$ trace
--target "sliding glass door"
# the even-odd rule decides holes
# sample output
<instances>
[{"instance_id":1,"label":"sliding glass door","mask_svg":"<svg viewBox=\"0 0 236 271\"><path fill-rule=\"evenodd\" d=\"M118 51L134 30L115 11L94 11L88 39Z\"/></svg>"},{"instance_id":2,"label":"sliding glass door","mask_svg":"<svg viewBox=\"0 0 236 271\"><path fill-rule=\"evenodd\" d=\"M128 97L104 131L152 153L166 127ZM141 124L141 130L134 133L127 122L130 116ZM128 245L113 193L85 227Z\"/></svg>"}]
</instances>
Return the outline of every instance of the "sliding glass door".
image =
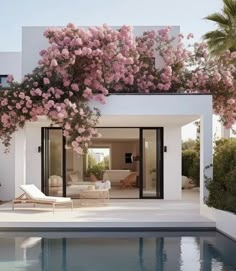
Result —
<instances>
[{"instance_id":1,"label":"sliding glass door","mask_svg":"<svg viewBox=\"0 0 236 271\"><path fill-rule=\"evenodd\" d=\"M64 149L63 147L64 143L64 139L62 133L62 129L58 128L42 128L42 188L43 192L47 195L54 196L63 196L63 175L64 169L63 171L64 163Z\"/></svg>"},{"instance_id":2,"label":"sliding glass door","mask_svg":"<svg viewBox=\"0 0 236 271\"><path fill-rule=\"evenodd\" d=\"M163 128L136 128L135 141L130 139L113 139L110 132L107 140L104 135L103 141L95 141L94 145L89 150L88 155L80 156L73 150L71 146L67 144L61 128L46 127L42 129L42 190L46 195L57 196L69 196L73 198L78 198L81 185L86 184L86 181L92 181L89 177L89 172L87 165L92 166L92 160L101 163L101 159L104 155L104 151L102 152L95 149L99 146L109 146L110 161L102 160L107 162L107 165L108 171L129 171L136 174L135 180L132 181L132 185L127 188L121 190L121 181L122 177L112 180L113 175L109 176L112 182L111 197L120 198L163 198ZM113 134L121 133L121 128L116 128L117 132ZM115 128L106 128L108 131ZM123 128L123 132L128 128ZM97 179L103 179L98 176Z\"/></svg>"},{"instance_id":3,"label":"sliding glass door","mask_svg":"<svg viewBox=\"0 0 236 271\"><path fill-rule=\"evenodd\" d=\"M83 164L84 156L81 156L77 154L69 144L66 144L65 151L64 149L65 155L65 176L64 181L65 179L66 192L66 196L74 198L79 198L79 194L81 185L82 184L84 183L83 168Z\"/></svg>"},{"instance_id":4,"label":"sliding glass door","mask_svg":"<svg viewBox=\"0 0 236 271\"><path fill-rule=\"evenodd\" d=\"M43 192L47 195L54 196L67 196L75 198L79 198L79 188L83 180L83 156L79 156L72 148L72 147L66 144L66 141L61 128L48 127L44 127L42 130L42 188Z\"/></svg>"},{"instance_id":5,"label":"sliding glass door","mask_svg":"<svg viewBox=\"0 0 236 271\"><path fill-rule=\"evenodd\" d=\"M141 155L140 168L141 181L140 190L140 198L163 198L163 128L140 128L140 151Z\"/></svg>"}]
</instances>

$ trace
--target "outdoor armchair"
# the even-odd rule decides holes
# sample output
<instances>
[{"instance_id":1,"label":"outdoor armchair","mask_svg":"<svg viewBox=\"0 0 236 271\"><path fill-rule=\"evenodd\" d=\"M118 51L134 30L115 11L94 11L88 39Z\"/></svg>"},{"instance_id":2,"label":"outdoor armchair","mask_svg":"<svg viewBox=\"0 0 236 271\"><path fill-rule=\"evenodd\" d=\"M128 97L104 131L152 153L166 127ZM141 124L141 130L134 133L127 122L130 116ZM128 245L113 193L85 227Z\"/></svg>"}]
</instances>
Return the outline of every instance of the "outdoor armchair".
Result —
<instances>
[{"instance_id":1,"label":"outdoor armchair","mask_svg":"<svg viewBox=\"0 0 236 271\"><path fill-rule=\"evenodd\" d=\"M130 173L127 177L122 180L120 180L120 188L122 189L135 187L137 182L137 173L135 172L131 172L133 173Z\"/></svg>"}]
</instances>

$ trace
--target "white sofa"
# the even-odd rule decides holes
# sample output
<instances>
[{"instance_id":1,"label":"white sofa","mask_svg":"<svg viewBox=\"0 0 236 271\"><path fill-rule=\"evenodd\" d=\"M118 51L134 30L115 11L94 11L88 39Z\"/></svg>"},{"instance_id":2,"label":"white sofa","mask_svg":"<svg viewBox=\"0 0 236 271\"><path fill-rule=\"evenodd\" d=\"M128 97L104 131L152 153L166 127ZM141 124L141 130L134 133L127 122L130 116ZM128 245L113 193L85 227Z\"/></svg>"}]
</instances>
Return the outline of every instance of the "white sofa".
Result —
<instances>
[{"instance_id":1,"label":"white sofa","mask_svg":"<svg viewBox=\"0 0 236 271\"><path fill-rule=\"evenodd\" d=\"M103 180L110 180L111 184L111 187L116 186L120 186L120 180L124 179L126 177L130 174L131 171L129 170L105 170L103 177Z\"/></svg>"},{"instance_id":2,"label":"white sofa","mask_svg":"<svg viewBox=\"0 0 236 271\"><path fill-rule=\"evenodd\" d=\"M90 198L95 198L99 197L99 195L103 196L104 195L103 192L105 192L106 198L109 198L109 191L111 187L111 183L108 179L104 182L99 181L95 182L82 182L78 184L72 185L67 186L67 196L78 197L80 197L81 193L85 196L87 195ZM103 193L95 193L98 192L100 191Z\"/></svg>"},{"instance_id":3,"label":"white sofa","mask_svg":"<svg viewBox=\"0 0 236 271\"><path fill-rule=\"evenodd\" d=\"M70 176L70 181L67 182L67 195L79 194L81 190L94 190L95 188L95 184L91 182L79 181L79 178L77 173L71 173ZM53 175L52 174L49 178L49 194L52 196L62 196L63 185L63 181L61 176Z\"/></svg>"},{"instance_id":4,"label":"white sofa","mask_svg":"<svg viewBox=\"0 0 236 271\"><path fill-rule=\"evenodd\" d=\"M80 183L69 185L68 185L66 189L67 189L67 196L72 196L73 198L73 196L77 197L77 196L79 197L80 192L86 190L95 190L95 184L92 184L88 182L80 182Z\"/></svg>"}]
</instances>

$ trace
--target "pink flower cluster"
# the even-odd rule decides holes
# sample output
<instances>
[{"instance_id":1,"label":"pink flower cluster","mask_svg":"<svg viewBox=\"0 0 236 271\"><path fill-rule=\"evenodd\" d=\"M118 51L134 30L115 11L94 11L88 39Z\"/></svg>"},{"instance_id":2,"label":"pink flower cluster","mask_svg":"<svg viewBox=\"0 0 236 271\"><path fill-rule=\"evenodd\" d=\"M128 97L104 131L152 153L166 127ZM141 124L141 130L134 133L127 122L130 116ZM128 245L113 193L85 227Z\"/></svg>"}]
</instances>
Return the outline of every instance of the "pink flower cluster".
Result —
<instances>
[{"instance_id":1,"label":"pink flower cluster","mask_svg":"<svg viewBox=\"0 0 236 271\"><path fill-rule=\"evenodd\" d=\"M213 59L209 57L206 43L197 43L192 46L184 46L182 33L177 37L171 36L171 27L154 31L144 32L141 36L133 37L131 26L122 26L119 30L115 30L106 25L99 27L91 27L86 30L69 23L66 27L48 29L44 34L49 42L50 46L40 52L41 57L38 67L30 74L25 76L23 82L19 84L15 83L12 76L8 76L9 89L0 92L0 138L7 148L10 144L11 136L19 127L23 127L26 121L35 121L39 115L45 115L55 123L60 124L64 131L64 135L77 153L81 154L86 150L91 139L97 135L95 128L100 115L99 110L89 107L89 100L95 100L104 104L106 95L113 92L167 92L212 93L214 98L214 111L220 115L227 128L236 122L236 93L235 89L236 63L236 52L227 52L219 59ZM191 39L193 35L189 34L186 39Z\"/></svg>"},{"instance_id":2,"label":"pink flower cluster","mask_svg":"<svg viewBox=\"0 0 236 271\"><path fill-rule=\"evenodd\" d=\"M83 97L87 99L94 99L94 94L98 94L107 95L110 88L116 88L120 81L126 82L126 84L133 84L133 71L129 69L130 65L137 59L138 55L136 51L135 43L132 37L131 27L127 26L123 26L120 30L114 30L106 25L99 27L91 27L86 30L77 27L69 23L67 27L58 29L48 29L44 34L52 45L46 50L41 51L42 58L38 63L47 71L48 77L44 79L50 81L55 73L59 76L63 83L64 88L70 89L72 96ZM102 101L102 98L98 98Z\"/></svg>"},{"instance_id":3,"label":"pink flower cluster","mask_svg":"<svg viewBox=\"0 0 236 271\"><path fill-rule=\"evenodd\" d=\"M12 83L7 95L0 98L0 103L4 106L0 110L1 123L0 124L0 136L6 146L9 145L11 136L13 132L24 125L25 121L32 121L37 120L37 116L42 115L47 115L54 123L60 123L64 130L64 134L67 138L68 144L72 144L73 148L80 154L87 148L88 144L92 137L96 136L96 130L92 127L95 127L98 120L99 114L98 110L88 107L88 101L93 99L104 104L108 89L118 87L120 81L132 84L133 80L132 72L128 68L138 56L135 46L135 42L132 36L131 26L124 26L118 30L114 30L106 25L99 27L90 28L86 30L77 27L72 24L68 24L66 28L48 29L44 34L48 39L50 44L49 48L40 52L41 58L38 66L32 74L26 75L23 82L20 84ZM14 78L9 78L9 83Z\"/></svg>"}]
</instances>

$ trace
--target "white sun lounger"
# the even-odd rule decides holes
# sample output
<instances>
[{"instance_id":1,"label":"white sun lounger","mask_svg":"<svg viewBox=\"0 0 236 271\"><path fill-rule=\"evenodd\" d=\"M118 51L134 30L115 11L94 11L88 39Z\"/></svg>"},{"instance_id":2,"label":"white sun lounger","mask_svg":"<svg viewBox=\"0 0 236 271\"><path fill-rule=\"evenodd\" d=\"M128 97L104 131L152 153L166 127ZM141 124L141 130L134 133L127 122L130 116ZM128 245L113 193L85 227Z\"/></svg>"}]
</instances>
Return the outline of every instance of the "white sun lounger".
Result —
<instances>
[{"instance_id":1,"label":"white sun lounger","mask_svg":"<svg viewBox=\"0 0 236 271\"><path fill-rule=\"evenodd\" d=\"M39 190L36 186L32 184L27 184L29 185L20 185L20 187L24 192L23 194L12 201L12 208L14 211L15 204L22 203L33 203L35 206L36 202L38 204L43 204L52 205L53 209L53 213L54 212L55 206L58 205L65 205L70 204L72 210L73 208L73 201L68 197L57 197L47 196Z\"/></svg>"}]
</instances>

